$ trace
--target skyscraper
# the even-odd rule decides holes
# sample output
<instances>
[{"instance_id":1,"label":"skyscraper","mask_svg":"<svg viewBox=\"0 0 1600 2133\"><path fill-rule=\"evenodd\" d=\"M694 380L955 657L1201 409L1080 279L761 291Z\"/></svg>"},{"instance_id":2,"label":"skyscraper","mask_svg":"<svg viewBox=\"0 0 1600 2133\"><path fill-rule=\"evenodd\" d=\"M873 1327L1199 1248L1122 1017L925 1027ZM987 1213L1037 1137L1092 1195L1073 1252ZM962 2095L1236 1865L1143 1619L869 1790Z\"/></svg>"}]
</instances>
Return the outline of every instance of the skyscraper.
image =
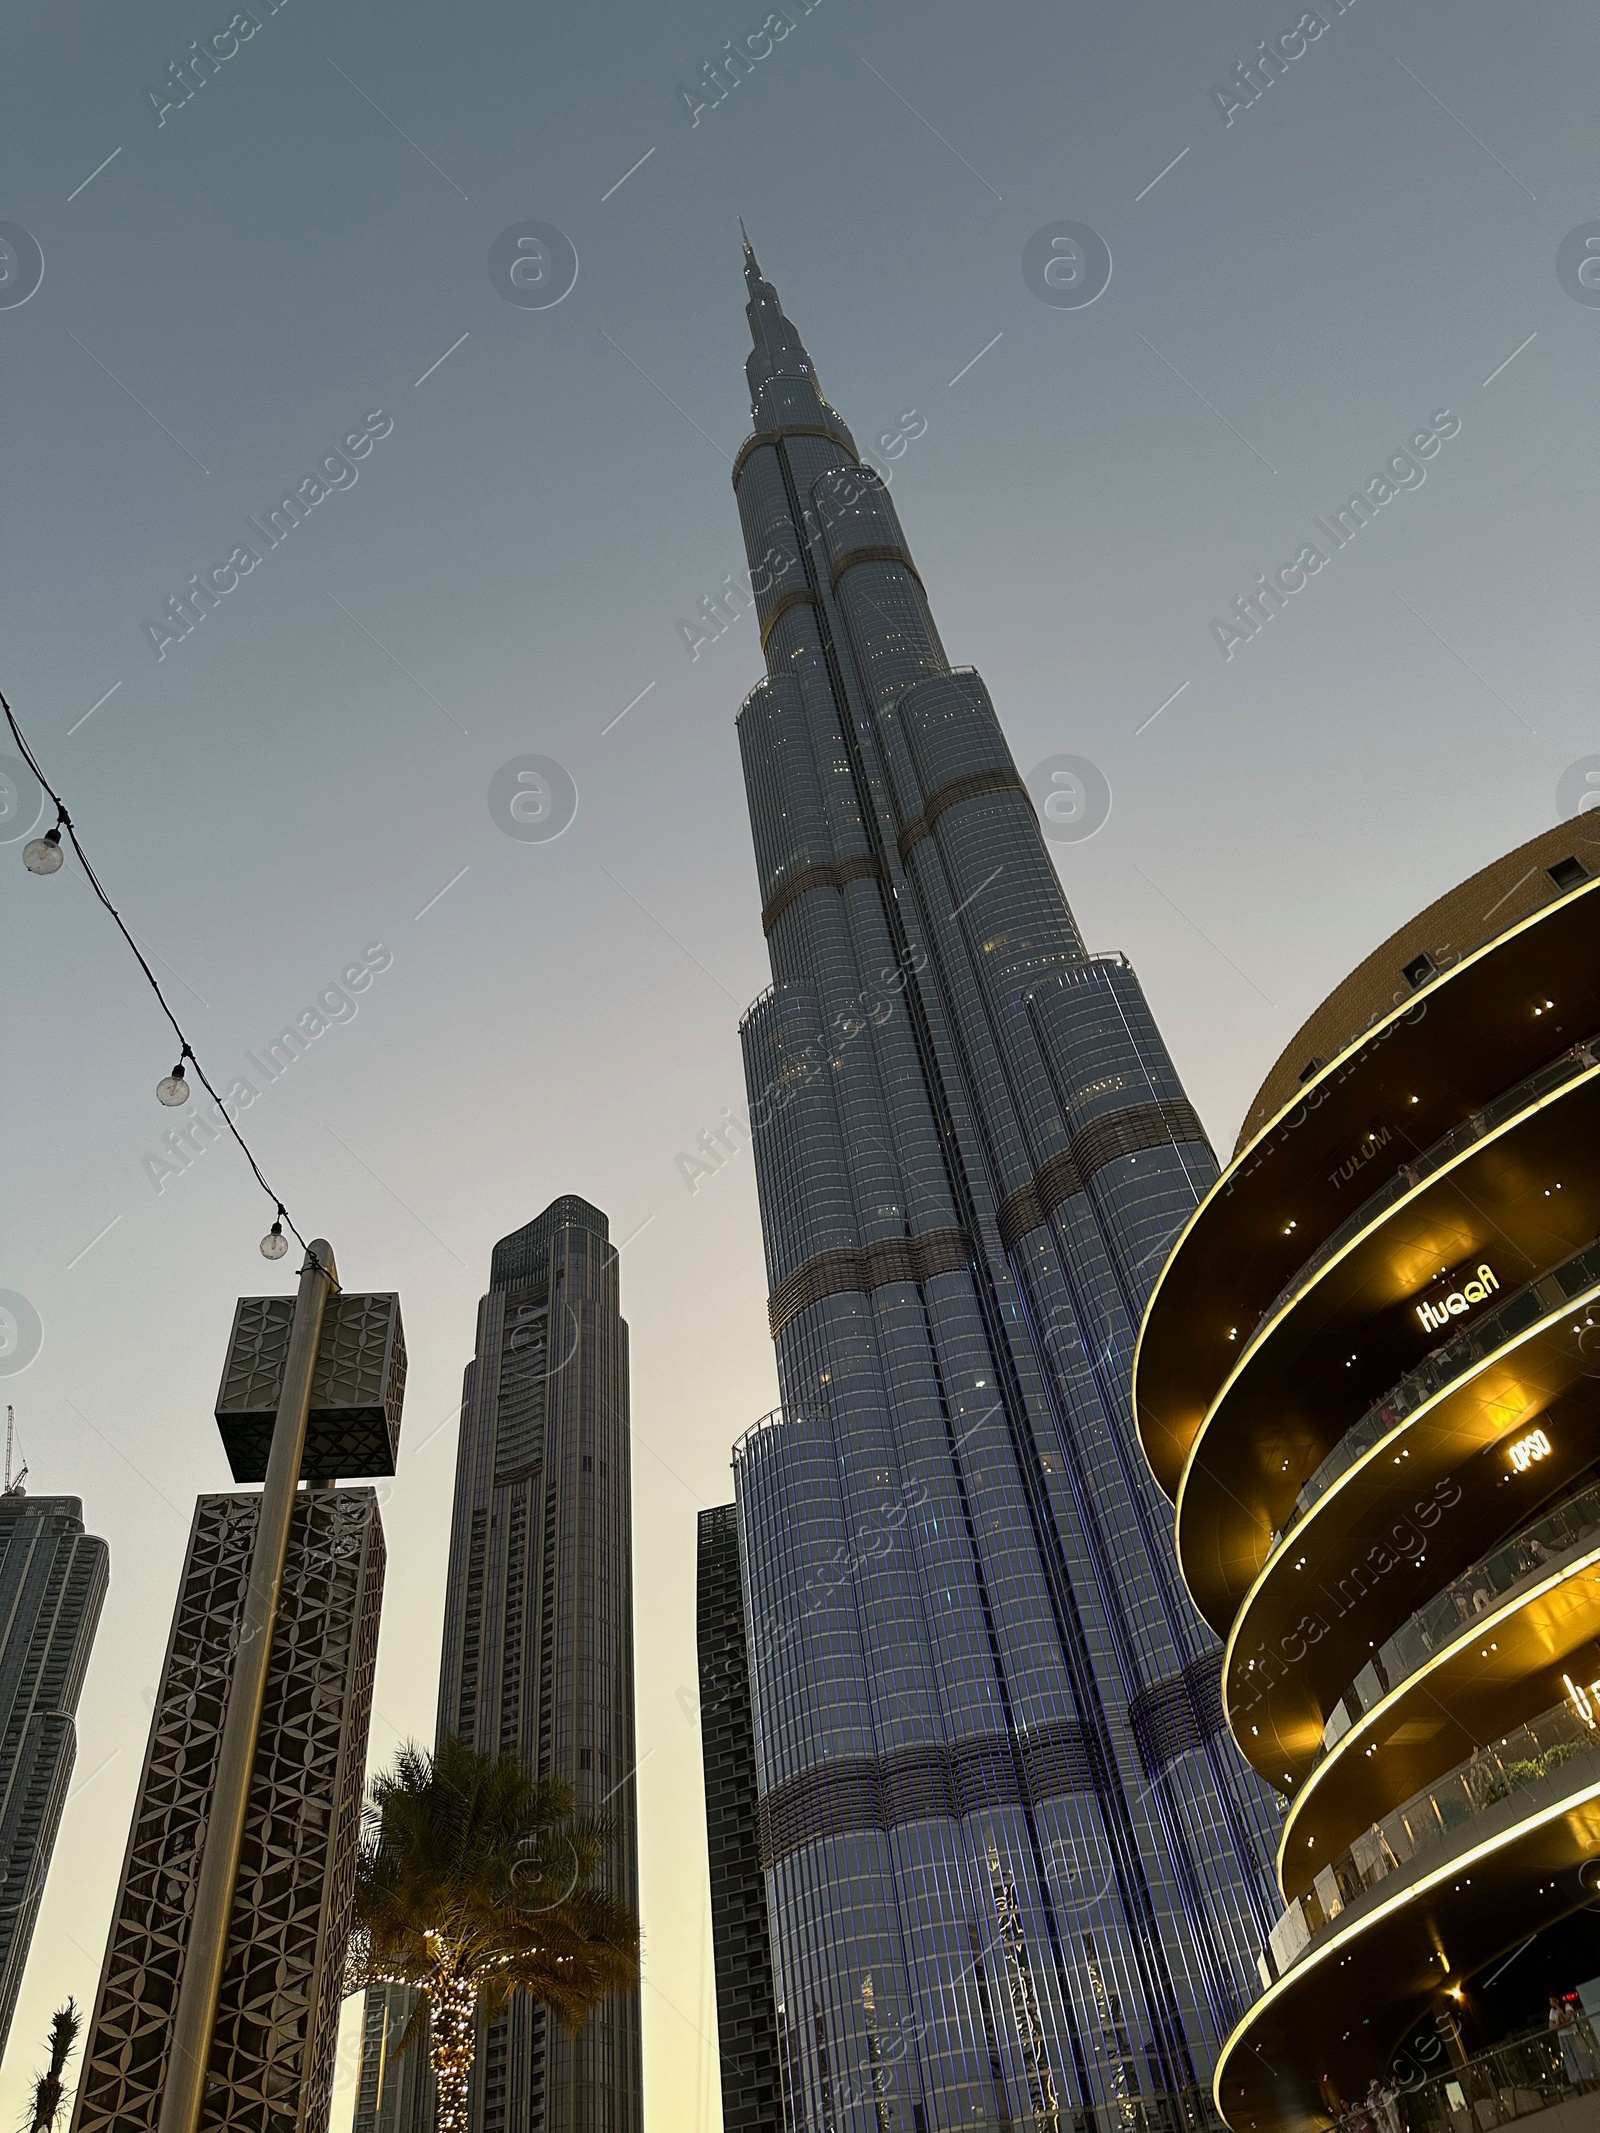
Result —
<instances>
[{"instance_id":1,"label":"skyscraper","mask_svg":"<svg viewBox=\"0 0 1600 2133\"><path fill-rule=\"evenodd\" d=\"M490 1290L480 1303L475 1357L465 1372L438 1706L438 1736L457 1736L482 1752L520 1749L530 1769L570 1781L578 1811L603 1814L616 1826L610 1884L636 1911L637 1890L627 1329L618 1312L618 1261L604 1214L577 1196L564 1196L493 1249ZM473 2079L472 2133L641 2133L640 2001L636 1990L602 2001L579 2036L569 2036L543 2008L517 2001L480 2039ZM372 2073L383 2040L380 1995L368 1994L359 2133L393 2124L404 2133L432 2133L431 2081L393 2054L401 2003L389 2000L387 2079Z\"/></svg>"},{"instance_id":2,"label":"skyscraper","mask_svg":"<svg viewBox=\"0 0 1600 2133\"><path fill-rule=\"evenodd\" d=\"M18 1486L0 1495L0 2051L8 2035L76 1755L75 1713L109 1579L106 1542L84 1532L81 1501L74 1497L26 1497Z\"/></svg>"},{"instance_id":3,"label":"skyscraper","mask_svg":"<svg viewBox=\"0 0 1600 2133\"><path fill-rule=\"evenodd\" d=\"M1136 1325L1163 1254L1217 1170L1129 964L1084 947L981 677L949 664L889 493L822 394L808 353L746 245L753 430L733 468L768 671L738 716L773 985L746 1014L742 1035L782 1404L735 1449L776 1987L807 2133L919 2133L978 2124L1181 2127L1207 2110L1203 2080L1250 1989L1270 1906L1273 1800L1223 1734L1218 1645L1183 1593L1163 1502L1131 1429L1128 1383Z\"/></svg>"},{"instance_id":4,"label":"skyscraper","mask_svg":"<svg viewBox=\"0 0 1600 2133\"><path fill-rule=\"evenodd\" d=\"M698 1518L697 1631L701 1737L706 1801L711 1913L724 2133L784 2133L782 2079L764 1879L759 1848L758 1788L736 1508L731 1504L701 1511Z\"/></svg>"}]
</instances>

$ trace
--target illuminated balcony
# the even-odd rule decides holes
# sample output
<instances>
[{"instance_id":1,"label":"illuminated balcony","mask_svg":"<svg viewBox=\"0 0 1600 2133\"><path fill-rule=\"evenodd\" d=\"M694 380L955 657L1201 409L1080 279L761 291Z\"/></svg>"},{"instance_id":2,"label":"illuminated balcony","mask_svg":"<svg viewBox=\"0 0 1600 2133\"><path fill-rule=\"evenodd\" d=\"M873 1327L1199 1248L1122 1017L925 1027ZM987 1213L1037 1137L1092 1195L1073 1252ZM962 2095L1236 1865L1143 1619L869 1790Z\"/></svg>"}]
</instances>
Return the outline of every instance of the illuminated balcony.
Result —
<instances>
[{"instance_id":1,"label":"illuminated balcony","mask_svg":"<svg viewBox=\"0 0 1600 2133\"><path fill-rule=\"evenodd\" d=\"M1207 1410L1272 1300L1348 1212L1363 1182L1434 1142L1579 1037L1600 1027L1600 881L1571 877L1569 854L1583 848L1591 876L1600 852L1569 823L1512 854L1530 882L1500 913L1504 930L1483 938L1496 884L1477 877L1403 929L1345 982L1290 1045L1258 1099L1232 1161L1185 1231L1161 1272L1141 1334L1136 1367L1138 1423L1146 1455L1161 1486L1172 1496ZM1479 943L1465 954L1444 947L1450 939ZM1328 1020L1350 1035L1335 1043L1324 1033Z\"/></svg>"},{"instance_id":2,"label":"illuminated balcony","mask_svg":"<svg viewBox=\"0 0 1600 2133\"><path fill-rule=\"evenodd\" d=\"M1600 1736L1569 1700L1484 1749L1393 1810L1317 1875L1313 1888L1285 1910L1260 1961L1265 1992L1225 2046L1216 2077L1216 2100L1229 2125L1241 2132L1329 2122L1338 2096L1353 2098L1385 2070L1395 2040L1504 1944L1510 1926L1519 1940L1583 1902L1589 1886L1579 1878L1600 1848Z\"/></svg>"},{"instance_id":3,"label":"illuminated balcony","mask_svg":"<svg viewBox=\"0 0 1600 2133\"><path fill-rule=\"evenodd\" d=\"M1312 1775L1293 1801L1280 1844L1279 1881L1290 1896L1309 1888L1322 1864L1376 1823L1397 1793L1421 1787L1505 1726L1555 1704L1572 1669L1591 1675L1600 1637L1600 1490L1597 1483L1534 1521L1436 1594L1370 1657L1332 1709Z\"/></svg>"},{"instance_id":4,"label":"illuminated balcony","mask_svg":"<svg viewBox=\"0 0 1600 2133\"><path fill-rule=\"evenodd\" d=\"M1178 1489L1178 1545L1186 1579L1199 1610L1223 1633L1268 1555L1305 1479L1339 1442L1353 1417L1439 1338L1433 1314L1473 1289L1478 1307L1591 1242L1600 1230L1600 1166L1571 1160L1574 1150L1600 1141L1600 1063L1585 1049L1561 1056L1407 1166L1276 1305L1212 1403L1193 1445Z\"/></svg>"},{"instance_id":5,"label":"illuminated balcony","mask_svg":"<svg viewBox=\"0 0 1600 2133\"><path fill-rule=\"evenodd\" d=\"M1525 1511L1584 1471L1595 1456L1594 1419L1600 1364L1600 1246L1591 1246L1512 1295L1431 1354L1360 1418L1308 1478L1288 1511L1289 1524L1239 1608L1228 1642L1224 1671L1224 1700L1243 1750L1270 1783L1298 1787L1313 1766L1329 1711L1373 1650L1431 1593L1498 1543ZM1291 1664L1282 1662L1308 1612L1316 1633ZM1514 1463L1525 1438L1530 1447L1525 1466Z\"/></svg>"},{"instance_id":6,"label":"illuminated balcony","mask_svg":"<svg viewBox=\"0 0 1600 2133\"><path fill-rule=\"evenodd\" d=\"M1145 1316L1135 1363L1135 1416L1153 1473L1175 1502L1178 1562L1196 1606L1223 1638L1222 1706L1237 1747L1285 1800L1277 1871L1287 1906L1261 1956L1262 1996L1229 2038L1216 2074L1216 2101L1235 2133L1312 2133L1339 2118L1419 2024L1476 2001L1511 1950L1571 1921L1600 1886L1600 888L1590 830L1566 824L1511 854L1405 926L1316 1011L1267 1078L1232 1162L1173 1249Z\"/></svg>"}]
</instances>

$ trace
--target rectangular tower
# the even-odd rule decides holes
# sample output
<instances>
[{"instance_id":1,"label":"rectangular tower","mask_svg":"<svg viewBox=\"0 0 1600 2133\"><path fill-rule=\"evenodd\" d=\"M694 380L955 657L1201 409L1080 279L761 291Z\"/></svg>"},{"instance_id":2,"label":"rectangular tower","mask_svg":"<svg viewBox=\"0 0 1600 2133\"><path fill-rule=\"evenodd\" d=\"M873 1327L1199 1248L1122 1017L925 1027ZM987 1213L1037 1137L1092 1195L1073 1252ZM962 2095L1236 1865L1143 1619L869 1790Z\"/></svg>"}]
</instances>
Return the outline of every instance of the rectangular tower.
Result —
<instances>
[{"instance_id":1,"label":"rectangular tower","mask_svg":"<svg viewBox=\"0 0 1600 2133\"><path fill-rule=\"evenodd\" d=\"M26 1497L19 1485L0 1495L0 2052L8 2035L76 1754L75 1713L109 1579L108 1549L104 1540L84 1533L81 1501L74 1497Z\"/></svg>"},{"instance_id":2,"label":"rectangular tower","mask_svg":"<svg viewBox=\"0 0 1600 2133\"><path fill-rule=\"evenodd\" d=\"M302 1489L296 1504L210 2061L203 2126L238 2133L321 2133L328 2124L349 1928L385 1559L376 1495L369 1487ZM204 1839L261 1500L257 1494L219 1494L197 1501L106 1957L84 2052L73 2133L154 2133L159 2118L194 1882Z\"/></svg>"},{"instance_id":3,"label":"rectangular tower","mask_svg":"<svg viewBox=\"0 0 1600 2133\"><path fill-rule=\"evenodd\" d=\"M766 1894L758 1836L758 1787L736 1507L731 1504L701 1511L698 1518L697 1627L700 1709L724 2133L783 2133L784 2117L778 2024L774 1996Z\"/></svg>"},{"instance_id":4,"label":"rectangular tower","mask_svg":"<svg viewBox=\"0 0 1600 2133\"><path fill-rule=\"evenodd\" d=\"M564 1196L493 1249L490 1292L480 1301L475 1357L465 1371L436 1729L487 1754L516 1748L534 1774L568 1779L578 1812L604 1815L615 1827L609 1886L638 1910L627 1328L619 1315L618 1261L604 1214L577 1196ZM574 2038L541 2007L519 2001L483 2031L476 2057L471 2102L472 2133L642 2133L642 2091L638 1988L606 1998ZM399 2133L432 2133L432 2086L412 2050L397 2067L392 2055L402 2001L391 2008L389 2074L381 2090L365 2050L357 2133L388 2126L378 2110L394 2108ZM377 2050L375 1995L369 1993L365 2036Z\"/></svg>"},{"instance_id":5,"label":"rectangular tower","mask_svg":"<svg viewBox=\"0 0 1600 2133\"><path fill-rule=\"evenodd\" d=\"M741 1025L782 1405L735 1452L775 1984L797 2073L795 2111L815 2133L925 2133L984 2122L1109 2129L1200 2122L1216 2052L1246 2002L1272 1905L1273 1801L1223 1734L1218 1645L1182 1590L1166 1510L1131 1428L1129 1377L1136 1326L1162 1258L1217 1169L1130 966L1085 948L982 678L949 662L888 489L821 394L810 356L746 246L753 432L733 467L767 671L738 720L773 983ZM1082 831L1088 766L1062 758L1047 821Z\"/></svg>"}]
</instances>

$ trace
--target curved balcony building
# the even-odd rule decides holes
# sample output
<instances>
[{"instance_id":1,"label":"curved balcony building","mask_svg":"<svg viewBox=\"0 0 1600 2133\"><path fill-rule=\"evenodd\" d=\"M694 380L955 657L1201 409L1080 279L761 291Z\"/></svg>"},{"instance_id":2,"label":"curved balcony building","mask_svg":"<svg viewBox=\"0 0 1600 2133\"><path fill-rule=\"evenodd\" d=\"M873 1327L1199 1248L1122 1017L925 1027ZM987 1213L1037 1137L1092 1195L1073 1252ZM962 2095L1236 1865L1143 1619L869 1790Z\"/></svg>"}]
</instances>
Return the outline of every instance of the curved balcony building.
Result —
<instances>
[{"instance_id":1,"label":"curved balcony building","mask_svg":"<svg viewBox=\"0 0 1600 2133\"><path fill-rule=\"evenodd\" d=\"M1179 1566L1200 1612L1224 1640L1223 1705L1237 1747L1283 1801L1276 1870L1285 1907L1260 1956L1261 1995L1222 2048L1215 2100L1235 2133L1289 2133L1324 2125L1388 2071L1397 2048L1432 2016L1474 2006L1475 1980L1590 1901L1600 1849L1600 844L1582 819L1542 834L1453 890L1394 934L1307 1020L1255 1098L1234 1154L1166 1261L1146 1313L1134 1369L1137 1426L1154 1475L1175 1503Z\"/></svg>"}]
</instances>

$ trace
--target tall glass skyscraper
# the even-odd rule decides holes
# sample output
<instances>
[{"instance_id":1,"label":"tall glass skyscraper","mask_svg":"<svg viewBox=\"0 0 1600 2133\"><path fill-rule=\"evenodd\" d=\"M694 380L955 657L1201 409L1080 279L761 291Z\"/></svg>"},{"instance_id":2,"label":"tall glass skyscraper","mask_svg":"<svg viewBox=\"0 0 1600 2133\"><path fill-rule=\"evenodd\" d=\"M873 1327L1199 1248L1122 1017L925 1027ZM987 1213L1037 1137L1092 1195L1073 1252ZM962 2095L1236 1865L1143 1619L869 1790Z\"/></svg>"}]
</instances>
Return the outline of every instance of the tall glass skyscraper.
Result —
<instances>
[{"instance_id":1,"label":"tall glass skyscraper","mask_svg":"<svg viewBox=\"0 0 1600 2133\"><path fill-rule=\"evenodd\" d=\"M889 494L821 393L810 357L746 245L753 431L733 471L768 669L738 717L773 982L741 1026L783 1408L747 1434L735 1454L755 1698L762 1843L791 2107L810 2133L922 2133L977 2124L1117 2128L1198 2123L1218 2045L1248 2000L1270 1904L1274 1802L1223 1734L1217 1642L1189 1605L1174 1563L1169 1514L1133 1435L1128 1386L1135 1330L1163 1254L1218 1170L1128 963L1085 949L981 677L949 664Z\"/></svg>"},{"instance_id":2,"label":"tall glass skyscraper","mask_svg":"<svg viewBox=\"0 0 1600 2133\"><path fill-rule=\"evenodd\" d=\"M479 1305L476 1351L464 1377L437 1718L438 1740L454 1735L481 1752L519 1751L529 1772L569 1780L578 1812L613 1824L609 1885L638 1911L628 1330L620 1315L617 1255L604 1213L578 1196L564 1195L493 1248L489 1291ZM543 2006L520 2000L480 2030L470 2104L473 2133L642 2133L641 1996L637 1987L606 1998L574 2036ZM412 2000L398 1987L374 1987L367 1996L355 2133L432 2133L432 2081L420 2048L398 2052Z\"/></svg>"}]
</instances>

